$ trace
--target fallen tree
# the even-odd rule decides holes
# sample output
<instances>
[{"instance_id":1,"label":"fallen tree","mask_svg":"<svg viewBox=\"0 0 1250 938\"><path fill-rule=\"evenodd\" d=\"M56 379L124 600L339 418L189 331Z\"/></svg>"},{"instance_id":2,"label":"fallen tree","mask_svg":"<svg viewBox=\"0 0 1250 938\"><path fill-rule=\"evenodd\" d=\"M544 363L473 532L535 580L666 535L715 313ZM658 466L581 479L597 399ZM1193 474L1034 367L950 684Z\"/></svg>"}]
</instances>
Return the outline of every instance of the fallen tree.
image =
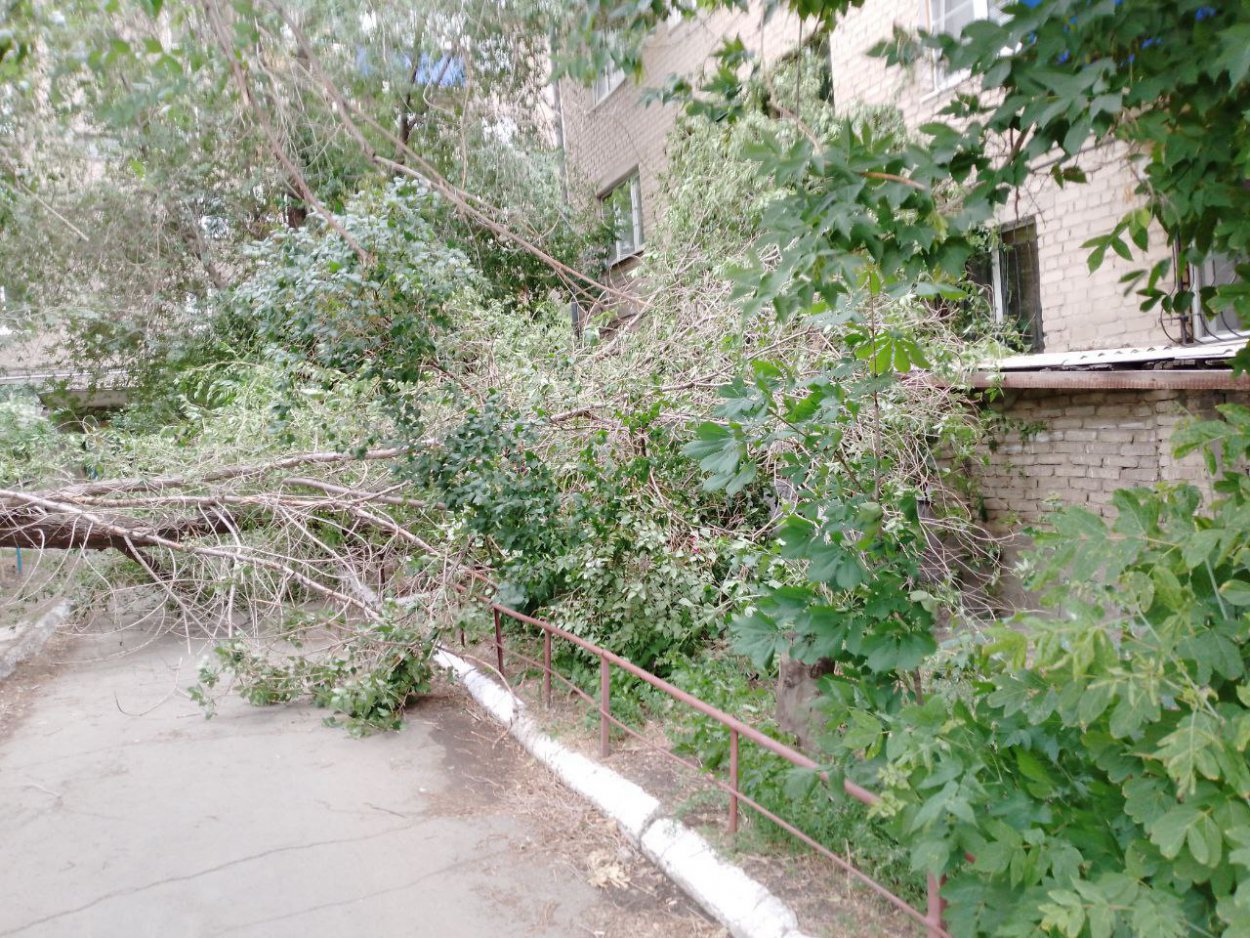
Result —
<instances>
[{"instance_id":1,"label":"fallen tree","mask_svg":"<svg viewBox=\"0 0 1250 938\"><path fill-rule=\"evenodd\" d=\"M139 478L110 478L34 491L0 488L0 546L26 549L29 573L4 600L14 602L27 590L71 589L65 570L86 570L73 591L86 620L96 617L111 629L151 620L159 629L211 640L215 663L206 664L191 695L212 712L214 687L227 672L230 685L256 704L306 698L335 710L352 731L395 727L407 702L424 692L432 675L429 659L442 617L437 606L454 562L419 533L428 522L425 504L406 497L387 466L385 476L375 470L402 454L395 448L348 453L311 452L260 462L204 468L202 472ZM32 576L38 566L51 562L55 576ZM398 602L415 593L430 601ZM316 468L320 476L288 474Z\"/></svg>"}]
</instances>

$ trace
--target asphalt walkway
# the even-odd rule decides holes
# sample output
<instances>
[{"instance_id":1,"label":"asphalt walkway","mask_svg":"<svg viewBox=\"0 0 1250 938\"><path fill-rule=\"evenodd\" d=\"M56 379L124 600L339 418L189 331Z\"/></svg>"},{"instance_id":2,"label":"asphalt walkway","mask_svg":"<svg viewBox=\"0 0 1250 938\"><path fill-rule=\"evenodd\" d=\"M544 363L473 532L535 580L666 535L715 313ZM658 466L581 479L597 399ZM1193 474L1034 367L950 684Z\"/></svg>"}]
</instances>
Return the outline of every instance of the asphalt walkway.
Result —
<instances>
[{"instance_id":1,"label":"asphalt walkway","mask_svg":"<svg viewBox=\"0 0 1250 938\"><path fill-rule=\"evenodd\" d=\"M322 712L302 708L258 709L230 697L210 721L185 696L199 661L178 638L157 639L132 631L59 640L45 664L26 667L0 686L0 935L130 938L197 936L414 936L418 938L708 936L718 933L579 808L490 725L479 723L455 695L419 704L404 730L357 740L321 725Z\"/></svg>"}]
</instances>

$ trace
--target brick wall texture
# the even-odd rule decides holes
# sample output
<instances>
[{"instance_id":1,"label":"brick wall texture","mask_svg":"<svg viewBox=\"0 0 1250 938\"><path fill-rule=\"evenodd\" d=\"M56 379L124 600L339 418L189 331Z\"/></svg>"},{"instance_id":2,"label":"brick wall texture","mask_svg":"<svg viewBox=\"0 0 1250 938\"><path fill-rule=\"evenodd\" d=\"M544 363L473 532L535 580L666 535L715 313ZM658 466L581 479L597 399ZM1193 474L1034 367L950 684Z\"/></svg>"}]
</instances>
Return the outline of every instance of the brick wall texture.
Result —
<instances>
[{"instance_id":1,"label":"brick wall texture","mask_svg":"<svg viewBox=\"0 0 1250 938\"><path fill-rule=\"evenodd\" d=\"M1031 545L1026 528L1045 522L1048 513L1059 507L1080 506L1110 520L1115 515L1111 500L1116 488L1150 486L1158 482L1193 483L1209 495L1209 485L1199 453L1176 459L1172 453L1171 436L1184 420L1214 418L1217 404L1232 401L1247 404L1246 395L1232 392L1205 392L1120 390L1067 392L1031 390L1008 392L991 406L1007 420L1007 427L995 435L995 446L985 453L985 463L970 467L981 496L984 520L999 544L1004 576L998 588L998 600L1007 608L1029 607L1034 602L1011 572L1021 553Z\"/></svg>"},{"instance_id":2,"label":"brick wall texture","mask_svg":"<svg viewBox=\"0 0 1250 938\"><path fill-rule=\"evenodd\" d=\"M998 434L986 465L975 468L989 519L1004 527L1037 523L1056 504L1082 506L1109 517L1112 493L1119 487L1183 481L1203 483L1202 458L1195 454L1179 460L1172 455L1171 434L1183 419L1215 417L1215 406L1230 398L1224 392L1138 391L1120 390L1061 393L1032 390L1005 392L1002 400L990 405L1008 420L1005 429Z\"/></svg>"},{"instance_id":3,"label":"brick wall texture","mask_svg":"<svg viewBox=\"0 0 1250 938\"><path fill-rule=\"evenodd\" d=\"M644 74L638 83L628 79L596 105L591 89L566 80L560 86L564 138L572 191L600 196L636 170L640 176L644 216L644 233L661 210L659 177L665 165L665 142L680 110L674 105L642 104L643 90L660 86L669 75L699 76L707 65L710 56L726 37L738 36L765 61L772 61L798 46L802 34L799 19L778 13L766 21L755 3L750 11L716 11L701 17L662 26L642 51Z\"/></svg>"},{"instance_id":4,"label":"brick wall texture","mask_svg":"<svg viewBox=\"0 0 1250 938\"><path fill-rule=\"evenodd\" d=\"M1147 266L1168 251L1162 237L1154 238L1151 251L1132 263L1110 253L1101 269L1091 275L1081 243L1108 230L1136 204L1134 163L1120 146L1086 152L1081 160L1090 182L1061 187L1044 174L1034 179L998 215L1001 223L1031 220L1037 225L1044 348L1049 351L1076 351L1123 346L1171 344L1166 331L1157 319L1142 312L1135 297L1125 294L1120 279L1127 271ZM628 80L596 105L590 89L565 80L561 85L564 138L574 190L600 195L637 170L641 179L645 229L662 207L658 181L665 163L665 141L677 114L675 106L642 105L642 89L659 86L669 75L698 75L724 37L736 35L768 62L794 49L807 33L797 18L778 15L766 21L755 4L750 11L721 11L663 27L643 50L644 74L639 84ZM834 102L843 113L864 105L889 105L899 108L910 127L935 119L956 88L937 89L933 67L926 60L908 70L891 68L867 54L872 45L890 36L895 25L910 28L927 25L928 0L871 0L847 14L832 33L831 44Z\"/></svg>"},{"instance_id":5,"label":"brick wall texture","mask_svg":"<svg viewBox=\"0 0 1250 938\"><path fill-rule=\"evenodd\" d=\"M1085 151L1080 160L1089 178L1088 184L1060 187L1047 175L1036 176L999 214L998 221L1008 223L1030 219L1037 223L1044 347L1048 351L1075 351L1126 346L1171 344L1159 320L1140 311L1137 298L1125 295L1120 279L1127 271L1147 267L1169 251L1162 236L1153 239L1152 251L1131 263L1111 254L1097 273L1089 273L1082 244L1097 234L1105 233L1136 204L1134 163L1122 147ZM908 127L943 119L938 114L959 86L939 90L931 61L921 61L909 70L891 68L866 53L876 43L890 37L895 25L910 29L928 26L928 0L870 0L862 7L848 13L832 32L831 45L835 105L845 113L858 105L893 105L900 110ZM971 81L963 90L975 90Z\"/></svg>"}]
</instances>

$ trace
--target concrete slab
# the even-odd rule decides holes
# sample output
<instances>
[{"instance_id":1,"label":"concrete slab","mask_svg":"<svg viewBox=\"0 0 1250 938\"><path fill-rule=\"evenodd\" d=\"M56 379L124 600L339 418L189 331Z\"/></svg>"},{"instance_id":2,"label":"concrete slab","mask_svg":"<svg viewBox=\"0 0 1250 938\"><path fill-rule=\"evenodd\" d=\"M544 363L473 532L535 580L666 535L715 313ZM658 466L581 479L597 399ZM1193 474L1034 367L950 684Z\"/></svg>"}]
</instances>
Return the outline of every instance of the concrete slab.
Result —
<instances>
[{"instance_id":1,"label":"concrete slab","mask_svg":"<svg viewBox=\"0 0 1250 938\"><path fill-rule=\"evenodd\" d=\"M29 695L0 741L0 935L130 938L196 936L472 936L703 935L702 922L671 917L660 896L633 897L641 926L543 844L563 835L492 796L524 757L469 732L459 701L418 705L404 731L357 740L320 724L321 712L301 708L255 709L231 697L209 722L180 691L194 682L198 659L180 640L124 632L73 639L65 666L31 686L17 675L0 692ZM657 910L673 924L655 926Z\"/></svg>"}]
</instances>

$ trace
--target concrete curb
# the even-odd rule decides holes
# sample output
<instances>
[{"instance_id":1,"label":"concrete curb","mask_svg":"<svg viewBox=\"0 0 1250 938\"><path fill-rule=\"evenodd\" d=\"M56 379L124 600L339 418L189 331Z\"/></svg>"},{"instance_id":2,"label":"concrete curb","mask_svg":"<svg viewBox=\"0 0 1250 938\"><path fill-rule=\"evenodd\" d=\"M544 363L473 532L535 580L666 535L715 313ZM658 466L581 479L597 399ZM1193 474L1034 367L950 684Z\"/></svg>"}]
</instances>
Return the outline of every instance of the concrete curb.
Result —
<instances>
[{"instance_id":1,"label":"concrete curb","mask_svg":"<svg viewBox=\"0 0 1250 938\"><path fill-rule=\"evenodd\" d=\"M24 661L32 657L41 650L58 626L68 618L71 609L69 601L62 601L35 620L18 623L15 636L0 642L0 681L6 679Z\"/></svg>"},{"instance_id":2,"label":"concrete curb","mask_svg":"<svg viewBox=\"0 0 1250 938\"><path fill-rule=\"evenodd\" d=\"M705 839L675 819L661 815L661 803L643 789L612 770L565 747L541 731L537 723L526 714L524 703L481 671L443 648L433 658L439 665L453 671L476 701L537 760L547 766L566 786L581 795L618 824L629 839L673 881L736 938L804 938L792 909L739 867L723 859Z\"/></svg>"}]
</instances>

